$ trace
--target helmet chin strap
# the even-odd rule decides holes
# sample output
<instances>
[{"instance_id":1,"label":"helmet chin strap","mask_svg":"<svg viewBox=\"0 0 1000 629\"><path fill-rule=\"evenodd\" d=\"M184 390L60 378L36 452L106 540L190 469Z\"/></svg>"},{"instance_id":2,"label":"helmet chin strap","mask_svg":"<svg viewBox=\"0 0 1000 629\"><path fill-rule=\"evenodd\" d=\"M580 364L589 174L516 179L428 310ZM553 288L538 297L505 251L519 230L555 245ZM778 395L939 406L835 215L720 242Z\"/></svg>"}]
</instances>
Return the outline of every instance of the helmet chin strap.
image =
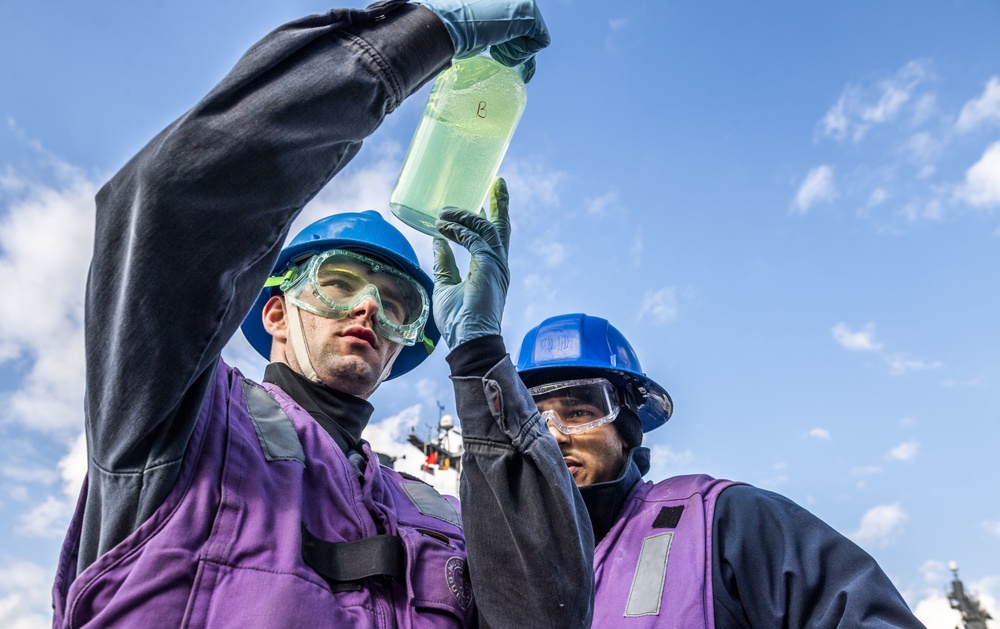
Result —
<instances>
[{"instance_id":1,"label":"helmet chin strap","mask_svg":"<svg viewBox=\"0 0 1000 629\"><path fill-rule=\"evenodd\" d=\"M314 382L322 384L313 367L308 347L305 341L305 334L302 320L297 306L285 299L285 304L289 322L289 339L291 347L303 376ZM375 387L379 386L389 375L397 358L401 352L402 345L392 342L392 352L377 381ZM383 338L383 342L389 342Z\"/></svg>"},{"instance_id":2,"label":"helmet chin strap","mask_svg":"<svg viewBox=\"0 0 1000 629\"><path fill-rule=\"evenodd\" d=\"M313 367L307 345L306 346L303 324L300 317L298 308L287 299L284 300L289 321L289 338L292 350L295 356L303 376L314 382L320 383L321 382Z\"/></svg>"}]
</instances>

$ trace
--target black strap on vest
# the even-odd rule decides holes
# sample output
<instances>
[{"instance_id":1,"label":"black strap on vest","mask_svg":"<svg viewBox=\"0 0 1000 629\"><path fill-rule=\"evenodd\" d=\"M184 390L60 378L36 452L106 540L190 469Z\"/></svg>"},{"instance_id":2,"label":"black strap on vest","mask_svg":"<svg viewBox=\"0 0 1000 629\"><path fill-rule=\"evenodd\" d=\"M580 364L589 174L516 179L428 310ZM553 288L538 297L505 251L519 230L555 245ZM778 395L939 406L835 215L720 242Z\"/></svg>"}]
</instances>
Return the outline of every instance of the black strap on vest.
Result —
<instances>
[{"instance_id":1,"label":"black strap on vest","mask_svg":"<svg viewBox=\"0 0 1000 629\"><path fill-rule=\"evenodd\" d=\"M302 556L305 562L328 581L336 591L359 589L360 583L355 587L349 583L368 577L383 576L401 580L405 577L405 554L402 542L398 536L388 535L378 535L351 542L330 542L314 536L302 525Z\"/></svg>"}]
</instances>

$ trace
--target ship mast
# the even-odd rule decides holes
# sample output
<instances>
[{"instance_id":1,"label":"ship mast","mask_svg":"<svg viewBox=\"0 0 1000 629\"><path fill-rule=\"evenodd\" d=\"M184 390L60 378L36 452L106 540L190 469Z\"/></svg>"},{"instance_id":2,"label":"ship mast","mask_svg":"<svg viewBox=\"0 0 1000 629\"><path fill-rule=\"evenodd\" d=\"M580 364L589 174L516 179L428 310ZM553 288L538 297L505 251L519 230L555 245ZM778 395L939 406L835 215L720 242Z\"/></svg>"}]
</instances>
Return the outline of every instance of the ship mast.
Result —
<instances>
[{"instance_id":1,"label":"ship mast","mask_svg":"<svg viewBox=\"0 0 1000 629\"><path fill-rule=\"evenodd\" d=\"M948 594L950 606L960 612L966 629L987 629L986 620L993 619L974 595L966 593L964 586L958 575L958 565L953 561L948 564L954 576L951 584L952 590Z\"/></svg>"}]
</instances>

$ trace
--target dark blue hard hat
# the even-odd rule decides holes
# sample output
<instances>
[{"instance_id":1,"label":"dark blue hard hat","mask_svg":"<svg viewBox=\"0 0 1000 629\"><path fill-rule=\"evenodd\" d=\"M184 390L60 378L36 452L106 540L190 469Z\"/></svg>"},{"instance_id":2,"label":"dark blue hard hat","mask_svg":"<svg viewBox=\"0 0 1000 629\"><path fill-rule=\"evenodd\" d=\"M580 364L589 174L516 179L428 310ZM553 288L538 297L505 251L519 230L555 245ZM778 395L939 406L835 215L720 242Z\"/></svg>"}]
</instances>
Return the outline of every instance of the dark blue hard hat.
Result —
<instances>
[{"instance_id":1,"label":"dark blue hard hat","mask_svg":"<svg viewBox=\"0 0 1000 629\"><path fill-rule=\"evenodd\" d=\"M639 417L644 433L664 424L672 415L672 401L667 391L643 373L637 355L625 337L605 319L581 314L569 314L549 318L527 333L521 345L517 363L519 375L528 387L589 375L598 375L607 379L625 394L622 403Z\"/></svg>"},{"instance_id":2,"label":"dark blue hard hat","mask_svg":"<svg viewBox=\"0 0 1000 629\"><path fill-rule=\"evenodd\" d=\"M314 222L300 232L279 254L271 275L280 276L295 264L312 255L332 249L345 249L369 254L391 263L420 283L430 299L433 293L433 279L421 269L415 252L403 234L375 211L369 211L335 214ZM277 289L264 288L241 325L244 335L257 352L265 358L270 357L271 337L263 326L262 317L263 307L272 295L278 294ZM413 369L427 357L441 336L430 313L424 330L425 342L402 348L387 379L392 379Z\"/></svg>"}]
</instances>

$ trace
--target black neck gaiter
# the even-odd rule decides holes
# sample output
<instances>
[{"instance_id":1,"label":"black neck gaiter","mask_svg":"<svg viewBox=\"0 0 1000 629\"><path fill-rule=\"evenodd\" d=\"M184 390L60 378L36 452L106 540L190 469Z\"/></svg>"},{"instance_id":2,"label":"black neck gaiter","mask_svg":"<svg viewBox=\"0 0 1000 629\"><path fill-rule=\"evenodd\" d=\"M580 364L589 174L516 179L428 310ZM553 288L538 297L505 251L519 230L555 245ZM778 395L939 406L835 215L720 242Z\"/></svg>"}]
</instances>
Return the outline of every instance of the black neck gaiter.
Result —
<instances>
[{"instance_id":1,"label":"black neck gaiter","mask_svg":"<svg viewBox=\"0 0 1000 629\"><path fill-rule=\"evenodd\" d=\"M640 446L631 449L626 462L619 476L614 480L589 485L579 488L590 515L596 544L603 539L619 517L627 496L636 484L649 469L650 450Z\"/></svg>"},{"instance_id":2,"label":"black neck gaiter","mask_svg":"<svg viewBox=\"0 0 1000 629\"><path fill-rule=\"evenodd\" d=\"M367 425L374 410L373 406L365 400L349 394L334 390L322 384L314 382L297 373L283 363L270 363L265 370L263 380L278 386L314 418L337 443L346 455L351 449L358 450L362 432Z\"/></svg>"}]
</instances>

